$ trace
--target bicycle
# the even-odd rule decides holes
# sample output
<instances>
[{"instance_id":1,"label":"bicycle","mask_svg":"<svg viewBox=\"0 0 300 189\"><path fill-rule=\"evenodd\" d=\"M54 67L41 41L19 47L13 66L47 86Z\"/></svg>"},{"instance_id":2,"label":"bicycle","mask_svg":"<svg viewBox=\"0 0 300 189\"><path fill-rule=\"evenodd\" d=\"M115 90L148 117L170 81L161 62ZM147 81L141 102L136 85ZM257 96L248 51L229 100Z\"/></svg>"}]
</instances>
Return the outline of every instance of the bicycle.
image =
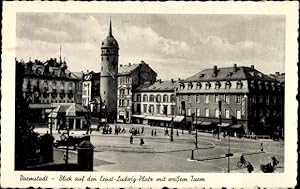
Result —
<instances>
[{"instance_id":1,"label":"bicycle","mask_svg":"<svg viewBox=\"0 0 300 189\"><path fill-rule=\"evenodd\" d=\"M247 168L249 164L249 163L250 162L246 161L243 163L240 161L237 162L237 167L240 168Z\"/></svg>"}]
</instances>

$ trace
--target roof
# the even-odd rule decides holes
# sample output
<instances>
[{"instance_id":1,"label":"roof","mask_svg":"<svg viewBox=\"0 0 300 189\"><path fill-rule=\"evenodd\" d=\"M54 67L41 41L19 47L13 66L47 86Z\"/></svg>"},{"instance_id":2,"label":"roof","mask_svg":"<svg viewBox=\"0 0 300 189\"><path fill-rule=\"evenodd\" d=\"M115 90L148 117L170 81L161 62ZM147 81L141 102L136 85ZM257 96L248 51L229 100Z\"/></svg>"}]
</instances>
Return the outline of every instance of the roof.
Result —
<instances>
[{"instance_id":1,"label":"roof","mask_svg":"<svg viewBox=\"0 0 300 189\"><path fill-rule=\"evenodd\" d=\"M184 82L197 81L214 81L219 80L217 81L227 80L225 81L234 80L261 80L274 81L274 79L264 74L253 68L241 66L237 68L235 72L234 67L217 68L217 73L218 74L214 75L214 69L205 69L202 71L184 80Z\"/></svg>"},{"instance_id":2,"label":"roof","mask_svg":"<svg viewBox=\"0 0 300 189\"><path fill-rule=\"evenodd\" d=\"M139 68L139 64L129 64L127 65L123 65L118 68L118 75L124 75L131 74L133 70L135 70L138 66Z\"/></svg>"},{"instance_id":3,"label":"roof","mask_svg":"<svg viewBox=\"0 0 300 189\"><path fill-rule=\"evenodd\" d=\"M81 79L83 75L83 73L81 72L72 72L73 75L79 79Z\"/></svg>"},{"instance_id":4,"label":"roof","mask_svg":"<svg viewBox=\"0 0 300 189\"><path fill-rule=\"evenodd\" d=\"M152 84L151 84L148 82L145 83L141 85L135 90L136 92L143 91L147 91L151 92L151 91L155 92L158 91L174 91L176 88L178 84L178 81L163 81L159 80Z\"/></svg>"}]
</instances>

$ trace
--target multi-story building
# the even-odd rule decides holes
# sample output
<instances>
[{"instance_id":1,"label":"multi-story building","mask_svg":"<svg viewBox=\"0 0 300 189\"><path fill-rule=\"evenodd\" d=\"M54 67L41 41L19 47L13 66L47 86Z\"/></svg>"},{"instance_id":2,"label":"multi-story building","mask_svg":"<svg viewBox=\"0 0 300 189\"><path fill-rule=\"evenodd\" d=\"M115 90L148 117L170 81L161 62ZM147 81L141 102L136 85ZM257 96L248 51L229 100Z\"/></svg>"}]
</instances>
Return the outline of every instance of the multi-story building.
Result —
<instances>
[{"instance_id":1,"label":"multi-story building","mask_svg":"<svg viewBox=\"0 0 300 189\"><path fill-rule=\"evenodd\" d=\"M174 80L168 81L163 81L159 80L152 84L148 82L138 87L134 92L133 114L132 117L134 123L140 123L159 126L169 126L171 122L176 116L176 96L175 91L179 82ZM183 118L183 116L180 116L182 120Z\"/></svg>"},{"instance_id":2,"label":"multi-story building","mask_svg":"<svg viewBox=\"0 0 300 189\"><path fill-rule=\"evenodd\" d=\"M67 69L67 63L60 59L59 61L55 58L51 58L44 62L37 60L33 61L29 60L26 64L23 60L21 61L16 61L17 64L23 64L25 71L22 88L23 96L29 101L29 105L31 117L31 121L36 122L43 122L47 121L47 109L50 110L51 108L51 103L74 103L80 100L76 100L76 90L81 91L81 88L76 89L76 86L79 87L78 83L80 79Z\"/></svg>"},{"instance_id":3,"label":"multi-story building","mask_svg":"<svg viewBox=\"0 0 300 189\"><path fill-rule=\"evenodd\" d=\"M92 113L93 111L94 105L93 107L89 106L91 105L91 101L94 97L99 96L100 96L100 73L96 73L92 71L91 72L85 73L83 74L82 89L82 105L85 107L89 108Z\"/></svg>"},{"instance_id":4,"label":"multi-story building","mask_svg":"<svg viewBox=\"0 0 300 189\"><path fill-rule=\"evenodd\" d=\"M155 71L146 63L144 61L140 61L142 62L138 64L133 64L129 63L128 65L120 65L119 69L118 78L118 112L117 110L118 116L118 121L121 122L131 123L132 107L132 103L133 95L132 91L136 89L137 87L146 82L150 82L151 83L155 82L157 75Z\"/></svg>"},{"instance_id":5,"label":"multi-story building","mask_svg":"<svg viewBox=\"0 0 300 189\"><path fill-rule=\"evenodd\" d=\"M193 125L200 129L206 130L224 128L230 126L231 132L247 134L266 135L272 135L280 123L280 117L282 110L280 103L281 95L280 91L282 90L279 83L274 79L262 73L254 68L254 66L248 67L238 67L235 63L233 67L219 68L215 66L211 69L206 69L180 82L177 92L177 108L178 114L186 115L186 121L189 128ZM232 118L236 118L233 122L237 122L232 126ZM220 114L221 116L221 125L220 122Z\"/></svg>"}]
</instances>

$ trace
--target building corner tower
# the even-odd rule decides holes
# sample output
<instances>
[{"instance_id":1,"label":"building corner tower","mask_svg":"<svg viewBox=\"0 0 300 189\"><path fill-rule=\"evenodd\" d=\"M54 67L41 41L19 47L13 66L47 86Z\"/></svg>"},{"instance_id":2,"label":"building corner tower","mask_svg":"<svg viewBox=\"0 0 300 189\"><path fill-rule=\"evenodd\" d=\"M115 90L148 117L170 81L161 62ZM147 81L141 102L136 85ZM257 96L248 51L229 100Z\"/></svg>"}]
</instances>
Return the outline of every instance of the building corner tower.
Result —
<instances>
[{"instance_id":1,"label":"building corner tower","mask_svg":"<svg viewBox=\"0 0 300 189\"><path fill-rule=\"evenodd\" d=\"M118 55L119 47L118 43L112 34L112 28L110 20L109 31L108 36L102 41L101 48L101 60L100 83L100 94L102 105L103 103L102 109L104 117L106 117L108 122L113 122L117 117L117 98L118 76Z\"/></svg>"}]
</instances>

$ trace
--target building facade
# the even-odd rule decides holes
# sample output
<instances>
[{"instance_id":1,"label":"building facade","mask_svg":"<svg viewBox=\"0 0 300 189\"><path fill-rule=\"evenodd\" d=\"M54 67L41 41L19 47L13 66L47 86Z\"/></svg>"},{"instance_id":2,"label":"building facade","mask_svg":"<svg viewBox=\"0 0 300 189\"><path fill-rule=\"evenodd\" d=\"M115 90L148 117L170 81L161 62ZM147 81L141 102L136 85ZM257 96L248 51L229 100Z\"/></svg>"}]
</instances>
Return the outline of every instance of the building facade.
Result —
<instances>
[{"instance_id":1,"label":"building facade","mask_svg":"<svg viewBox=\"0 0 300 189\"><path fill-rule=\"evenodd\" d=\"M117 98L118 76L118 66L119 46L117 40L113 37L112 32L111 23L110 21L109 32L109 33L107 37L102 41L101 46L101 58L100 87L100 91L101 103L103 103L103 112L106 112L102 116L106 117L108 122L112 122L116 121L117 115Z\"/></svg>"},{"instance_id":2,"label":"building facade","mask_svg":"<svg viewBox=\"0 0 300 189\"><path fill-rule=\"evenodd\" d=\"M132 117L133 123L139 123L148 124L152 126L159 126L168 127L175 118L176 116L176 97L175 90L179 82L174 80L168 81L163 81L159 80L152 84L148 82L142 85L135 90L134 89L133 108L133 113ZM183 117L184 116L180 116L182 117L180 121L182 121Z\"/></svg>"},{"instance_id":3,"label":"building facade","mask_svg":"<svg viewBox=\"0 0 300 189\"><path fill-rule=\"evenodd\" d=\"M155 71L146 63L144 61L140 61L142 62L138 64L133 64L129 63L128 65L120 65L119 69L118 80L118 122L131 123L132 110L133 96L133 90L134 90L139 86L145 83L145 82L149 82L151 83L155 82L157 75Z\"/></svg>"},{"instance_id":4,"label":"building facade","mask_svg":"<svg viewBox=\"0 0 300 189\"><path fill-rule=\"evenodd\" d=\"M178 114L186 116L187 127L190 128L196 127L200 130L226 130L230 125L231 132L243 134L268 135L272 135L280 123L281 102L280 85L276 80L256 70L254 66L248 67L238 67L235 63L233 67L219 68L215 66L211 69L206 69L180 82L177 91L177 108Z\"/></svg>"},{"instance_id":5,"label":"building facade","mask_svg":"<svg viewBox=\"0 0 300 189\"><path fill-rule=\"evenodd\" d=\"M51 108L51 103L76 103L77 100L75 95L77 90L82 91L80 88L76 89L76 86L81 87L77 84L79 83L80 79L67 69L67 65L66 61L58 60L55 58L51 58L44 62L38 60L25 62L16 60L16 63L24 66L25 72L22 86L22 90L24 98L28 99L29 107L31 110L31 121L36 122L46 122L48 113Z\"/></svg>"},{"instance_id":6,"label":"building facade","mask_svg":"<svg viewBox=\"0 0 300 189\"><path fill-rule=\"evenodd\" d=\"M87 108L90 109L91 112L93 112L93 107L89 106L92 104L90 103L93 98L97 96L100 96L100 73L96 73L92 71L91 72L85 73L83 74L82 89L82 105Z\"/></svg>"}]
</instances>

